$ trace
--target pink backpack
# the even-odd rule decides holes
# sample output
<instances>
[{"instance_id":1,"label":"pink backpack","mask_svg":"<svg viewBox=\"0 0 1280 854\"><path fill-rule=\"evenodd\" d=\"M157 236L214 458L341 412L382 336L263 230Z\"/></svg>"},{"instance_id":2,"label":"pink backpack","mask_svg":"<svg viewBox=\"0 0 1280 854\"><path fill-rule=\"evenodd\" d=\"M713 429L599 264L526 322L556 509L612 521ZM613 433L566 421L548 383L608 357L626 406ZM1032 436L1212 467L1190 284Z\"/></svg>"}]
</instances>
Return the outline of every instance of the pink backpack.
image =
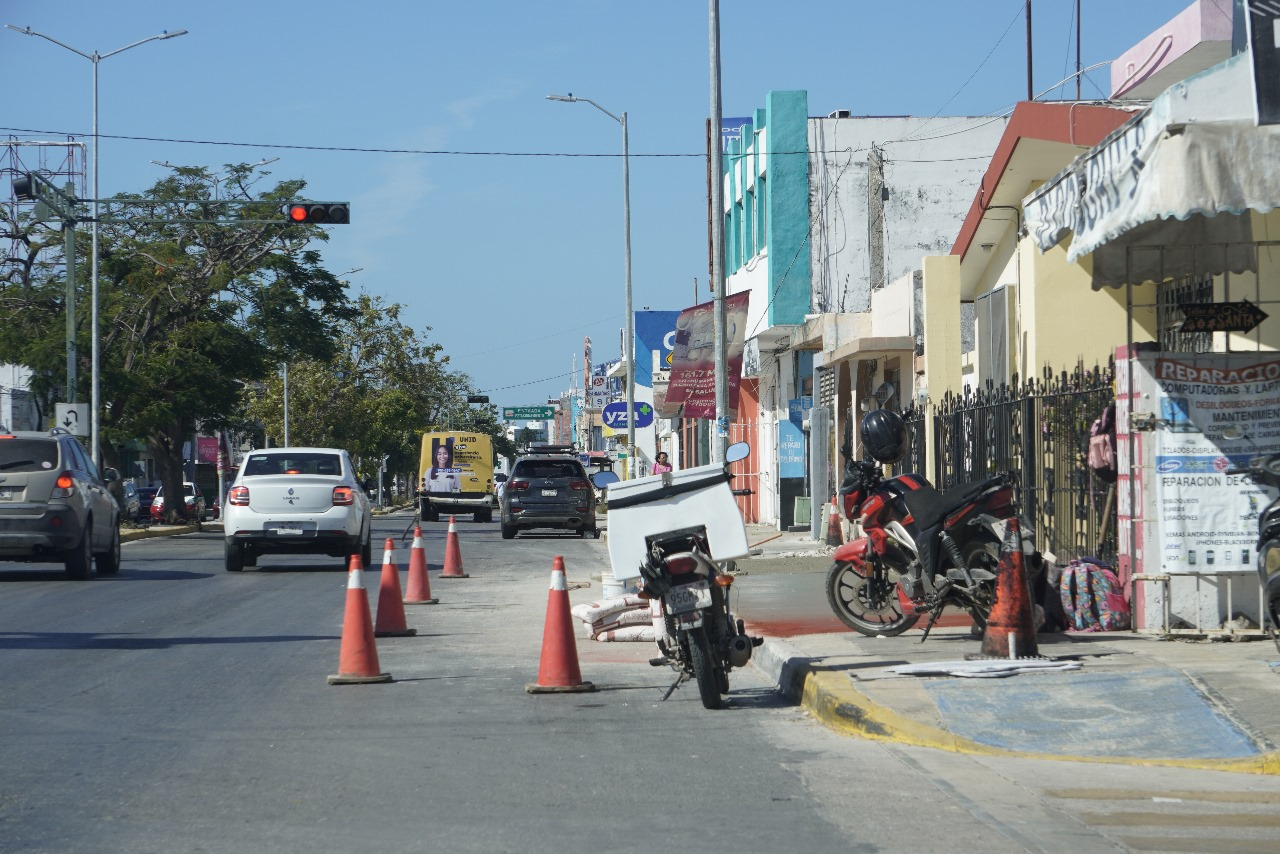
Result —
<instances>
[{"instance_id":1,"label":"pink backpack","mask_svg":"<svg viewBox=\"0 0 1280 854\"><path fill-rule=\"evenodd\" d=\"M1113 435L1114 427L1114 403L1108 405L1099 418L1094 421L1091 427L1086 464L1096 473L1105 478L1114 478L1116 474L1116 460Z\"/></svg>"}]
</instances>

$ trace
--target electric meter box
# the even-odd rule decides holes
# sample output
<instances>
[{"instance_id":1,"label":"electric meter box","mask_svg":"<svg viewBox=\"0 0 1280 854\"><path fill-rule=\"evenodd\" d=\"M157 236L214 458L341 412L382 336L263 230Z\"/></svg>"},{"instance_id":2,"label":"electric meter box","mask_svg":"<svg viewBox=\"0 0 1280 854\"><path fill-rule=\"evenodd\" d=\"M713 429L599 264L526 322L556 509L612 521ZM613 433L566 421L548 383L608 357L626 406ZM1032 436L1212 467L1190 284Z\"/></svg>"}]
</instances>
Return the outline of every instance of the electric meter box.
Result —
<instances>
[{"instance_id":1,"label":"electric meter box","mask_svg":"<svg viewBox=\"0 0 1280 854\"><path fill-rule=\"evenodd\" d=\"M611 484L608 488L607 534L609 554L615 579L623 583L640 577L639 569L648 554L647 538L697 526L705 526L711 557L717 561L742 559L750 556L744 522L723 466L714 464L675 472L664 473Z\"/></svg>"}]
</instances>

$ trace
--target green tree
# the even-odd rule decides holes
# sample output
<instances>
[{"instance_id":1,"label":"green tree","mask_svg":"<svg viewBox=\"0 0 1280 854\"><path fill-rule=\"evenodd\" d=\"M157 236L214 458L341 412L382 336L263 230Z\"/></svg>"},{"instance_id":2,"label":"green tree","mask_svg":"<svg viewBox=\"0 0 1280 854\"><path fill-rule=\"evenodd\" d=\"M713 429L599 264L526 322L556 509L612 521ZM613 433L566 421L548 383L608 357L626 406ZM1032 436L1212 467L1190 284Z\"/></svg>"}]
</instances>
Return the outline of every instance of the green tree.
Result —
<instances>
[{"instance_id":1,"label":"green tree","mask_svg":"<svg viewBox=\"0 0 1280 854\"><path fill-rule=\"evenodd\" d=\"M376 479L383 455L388 457L387 470L416 483L422 433L432 429L470 430L504 438L493 407L478 408L466 404L467 395L475 393L468 376L453 369L440 344L424 341L430 326L420 335L401 320L403 306L363 293L354 300L356 311L337 326L334 352L330 359L288 362L290 444L344 447L353 455L362 479ZM251 394L247 413L262 424L267 435L277 442L283 441L283 377L272 374Z\"/></svg>"}]
</instances>

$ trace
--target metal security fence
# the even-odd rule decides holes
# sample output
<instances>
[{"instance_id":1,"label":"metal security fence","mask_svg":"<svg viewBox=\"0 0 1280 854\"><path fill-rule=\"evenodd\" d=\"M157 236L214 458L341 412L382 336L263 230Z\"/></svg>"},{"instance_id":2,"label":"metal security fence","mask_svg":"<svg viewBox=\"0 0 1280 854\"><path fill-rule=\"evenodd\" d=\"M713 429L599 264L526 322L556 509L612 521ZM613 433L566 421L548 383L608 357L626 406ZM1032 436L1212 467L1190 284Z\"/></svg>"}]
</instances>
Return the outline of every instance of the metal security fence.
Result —
<instances>
[{"instance_id":1,"label":"metal security fence","mask_svg":"<svg viewBox=\"0 0 1280 854\"><path fill-rule=\"evenodd\" d=\"M903 460L893 466L891 470L894 476L909 472L924 472L927 464L927 449L925 423L925 413L923 409L913 406L901 412L909 437L909 447L906 455Z\"/></svg>"},{"instance_id":2,"label":"metal security fence","mask_svg":"<svg viewBox=\"0 0 1280 854\"><path fill-rule=\"evenodd\" d=\"M1048 372L1041 379L993 386L965 396L947 395L934 412L936 466L933 481L940 490L1009 470L1018 482L1024 517L1033 525L1039 549L1053 553L1060 562L1083 556L1095 556L1114 564L1117 549L1114 484L1103 481L1086 464L1091 425L1114 400L1114 363L1105 368L1083 369L1053 375Z\"/></svg>"}]
</instances>

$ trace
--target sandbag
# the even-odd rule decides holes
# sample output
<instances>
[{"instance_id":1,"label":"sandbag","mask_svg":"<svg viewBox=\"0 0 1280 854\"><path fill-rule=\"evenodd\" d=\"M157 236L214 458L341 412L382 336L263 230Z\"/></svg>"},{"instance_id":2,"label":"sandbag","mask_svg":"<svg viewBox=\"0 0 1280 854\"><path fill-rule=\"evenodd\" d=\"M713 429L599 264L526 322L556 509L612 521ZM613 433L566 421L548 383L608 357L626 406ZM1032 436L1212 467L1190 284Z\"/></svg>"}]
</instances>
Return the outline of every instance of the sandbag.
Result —
<instances>
[{"instance_id":1,"label":"sandbag","mask_svg":"<svg viewBox=\"0 0 1280 854\"><path fill-rule=\"evenodd\" d=\"M594 636L595 640L603 642L619 642L626 641L655 642L655 632L652 624L642 626L629 626L615 630L601 632Z\"/></svg>"}]
</instances>

